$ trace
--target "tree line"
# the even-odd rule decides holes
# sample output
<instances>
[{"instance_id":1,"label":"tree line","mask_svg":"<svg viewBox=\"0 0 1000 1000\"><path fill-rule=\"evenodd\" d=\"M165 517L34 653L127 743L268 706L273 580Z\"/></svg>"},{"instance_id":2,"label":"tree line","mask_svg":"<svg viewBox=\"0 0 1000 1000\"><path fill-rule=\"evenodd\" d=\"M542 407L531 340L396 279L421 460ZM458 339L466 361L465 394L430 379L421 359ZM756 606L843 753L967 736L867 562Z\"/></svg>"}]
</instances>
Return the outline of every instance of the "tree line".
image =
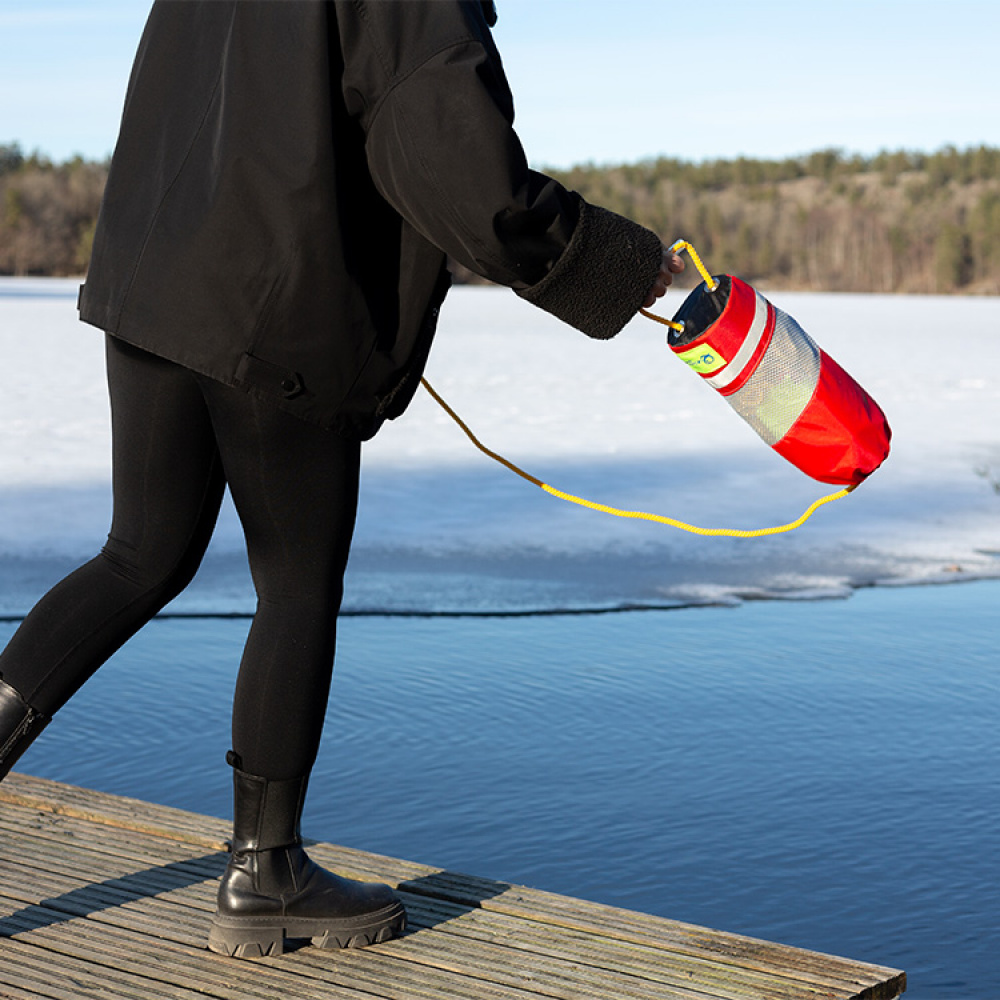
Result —
<instances>
[{"instance_id":1,"label":"tree line","mask_svg":"<svg viewBox=\"0 0 1000 1000\"><path fill-rule=\"evenodd\" d=\"M79 157L57 164L37 153L25 156L17 143L0 145L0 274L64 276L84 274L89 261L94 230L108 170L108 162L88 162Z\"/></svg>"},{"instance_id":2,"label":"tree line","mask_svg":"<svg viewBox=\"0 0 1000 1000\"><path fill-rule=\"evenodd\" d=\"M696 162L664 157L627 165L586 165L548 172L592 202L630 217L658 232L667 243L679 237L692 241L712 271L734 273L765 287L835 291L1000 294L1000 149L982 146L960 150L950 146L932 153L889 151L865 157L830 148L799 157L770 160L741 158ZM109 163L74 159L56 164L36 152L25 156L17 143L0 145L0 275L78 275L85 272Z\"/></svg>"}]
</instances>

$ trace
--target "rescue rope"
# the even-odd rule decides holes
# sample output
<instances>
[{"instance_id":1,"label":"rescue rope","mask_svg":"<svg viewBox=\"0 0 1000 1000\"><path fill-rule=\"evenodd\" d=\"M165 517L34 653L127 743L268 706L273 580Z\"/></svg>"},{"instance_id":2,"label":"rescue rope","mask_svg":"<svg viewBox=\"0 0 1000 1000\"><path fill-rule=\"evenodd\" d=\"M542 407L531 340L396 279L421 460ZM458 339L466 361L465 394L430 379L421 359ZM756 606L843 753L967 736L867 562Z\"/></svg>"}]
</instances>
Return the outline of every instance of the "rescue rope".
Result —
<instances>
[{"instance_id":1,"label":"rescue rope","mask_svg":"<svg viewBox=\"0 0 1000 1000\"><path fill-rule=\"evenodd\" d=\"M705 266L700 256L691 243L680 238L672 244L668 252L673 253L680 253L683 249L687 252L703 279L709 292L714 292L719 284ZM684 323L670 320L649 311L640 307L639 312L647 318L662 324L680 333L684 332Z\"/></svg>"},{"instance_id":2,"label":"rescue rope","mask_svg":"<svg viewBox=\"0 0 1000 1000\"><path fill-rule=\"evenodd\" d=\"M587 500L559 490L526 472L510 461L483 445L468 426L435 390L425 378L421 378L421 383L431 396L462 430L473 444L486 455L506 467L517 475L555 497L600 512L623 518L644 520L664 524L698 535L743 538L755 538L791 531L805 523L819 507L831 501L844 497L853 490L855 486L845 488L817 500L796 520L783 525L759 529L702 528L670 517L644 512L623 510Z\"/></svg>"}]
</instances>

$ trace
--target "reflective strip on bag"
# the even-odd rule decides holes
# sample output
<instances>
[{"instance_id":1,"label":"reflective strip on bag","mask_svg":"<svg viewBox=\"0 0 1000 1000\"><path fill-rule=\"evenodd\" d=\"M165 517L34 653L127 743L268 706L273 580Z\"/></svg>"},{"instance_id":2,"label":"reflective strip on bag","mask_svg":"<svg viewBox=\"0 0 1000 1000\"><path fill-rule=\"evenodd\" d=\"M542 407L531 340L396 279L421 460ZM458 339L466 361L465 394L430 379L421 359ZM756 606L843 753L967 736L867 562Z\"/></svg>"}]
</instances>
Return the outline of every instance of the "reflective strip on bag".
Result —
<instances>
[{"instance_id":1,"label":"reflective strip on bag","mask_svg":"<svg viewBox=\"0 0 1000 1000\"><path fill-rule=\"evenodd\" d=\"M735 355L720 374L705 379L708 384L721 392L734 383L744 372L754 357L768 328L769 303L754 289L755 301L754 316L747 334Z\"/></svg>"}]
</instances>

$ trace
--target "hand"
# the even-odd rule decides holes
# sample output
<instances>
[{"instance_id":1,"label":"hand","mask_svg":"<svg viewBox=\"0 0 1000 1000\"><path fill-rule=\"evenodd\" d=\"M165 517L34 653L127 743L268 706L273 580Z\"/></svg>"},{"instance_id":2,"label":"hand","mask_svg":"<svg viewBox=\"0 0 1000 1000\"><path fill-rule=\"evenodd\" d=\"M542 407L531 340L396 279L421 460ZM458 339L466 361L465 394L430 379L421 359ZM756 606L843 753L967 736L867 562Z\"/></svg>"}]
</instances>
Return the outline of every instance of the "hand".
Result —
<instances>
[{"instance_id":1,"label":"hand","mask_svg":"<svg viewBox=\"0 0 1000 1000\"><path fill-rule=\"evenodd\" d=\"M643 304L644 308L648 308L654 304L656 300L664 295L673 280L673 275L683 272L685 266L683 261L679 255L670 251L667 247L663 245L661 267L653 285L648 294Z\"/></svg>"}]
</instances>

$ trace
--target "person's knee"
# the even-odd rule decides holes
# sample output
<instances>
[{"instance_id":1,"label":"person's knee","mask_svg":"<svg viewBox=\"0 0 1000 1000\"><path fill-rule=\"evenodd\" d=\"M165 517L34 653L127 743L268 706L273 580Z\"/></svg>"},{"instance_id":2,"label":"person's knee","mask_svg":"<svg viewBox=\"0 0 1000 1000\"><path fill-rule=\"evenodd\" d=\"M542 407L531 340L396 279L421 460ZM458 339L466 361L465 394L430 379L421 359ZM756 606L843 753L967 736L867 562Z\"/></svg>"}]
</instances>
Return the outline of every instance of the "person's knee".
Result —
<instances>
[{"instance_id":1,"label":"person's knee","mask_svg":"<svg viewBox=\"0 0 1000 1000\"><path fill-rule=\"evenodd\" d=\"M203 550L176 549L161 545L150 545L134 548L124 545L110 537L98 556L109 572L135 589L136 593L147 596L161 607L180 594L191 582L200 564Z\"/></svg>"}]
</instances>

